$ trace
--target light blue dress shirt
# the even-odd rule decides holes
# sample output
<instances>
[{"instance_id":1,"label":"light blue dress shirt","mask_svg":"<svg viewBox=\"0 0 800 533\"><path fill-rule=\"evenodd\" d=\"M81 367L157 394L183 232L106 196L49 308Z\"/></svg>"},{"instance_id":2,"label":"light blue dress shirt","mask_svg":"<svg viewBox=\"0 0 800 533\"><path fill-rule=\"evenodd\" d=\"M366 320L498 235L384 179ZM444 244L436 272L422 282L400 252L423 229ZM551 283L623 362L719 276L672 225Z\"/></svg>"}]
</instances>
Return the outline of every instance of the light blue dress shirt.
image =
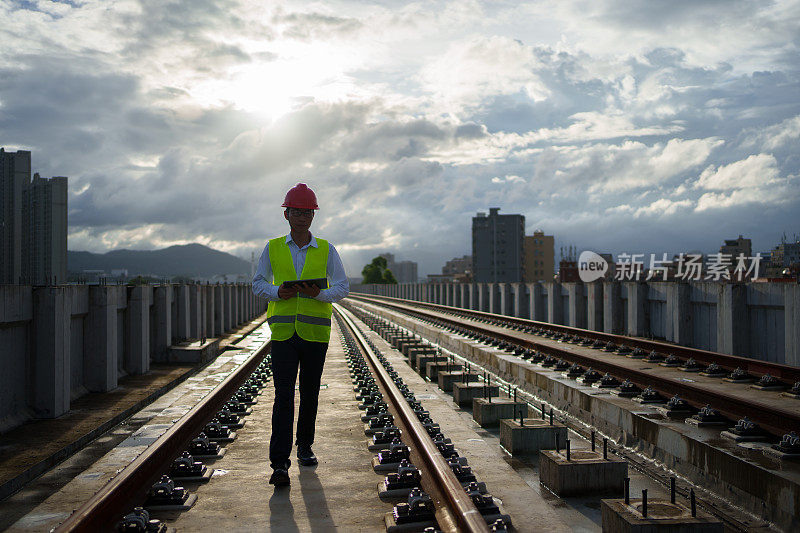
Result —
<instances>
[{"instance_id":1,"label":"light blue dress shirt","mask_svg":"<svg viewBox=\"0 0 800 533\"><path fill-rule=\"evenodd\" d=\"M325 302L332 303L339 301L349 294L349 282L339 255L334 246L329 243L329 251L326 274L329 281L329 288L321 290L315 299ZM267 244L262 253L252 283L252 290L255 295L271 301L281 300L278 294L278 286L272 283L273 273ZM305 264L308 246L318 248L317 240L312 234L310 242L303 247L299 247L293 240L290 233L285 239L290 251L295 269L299 276Z\"/></svg>"}]
</instances>

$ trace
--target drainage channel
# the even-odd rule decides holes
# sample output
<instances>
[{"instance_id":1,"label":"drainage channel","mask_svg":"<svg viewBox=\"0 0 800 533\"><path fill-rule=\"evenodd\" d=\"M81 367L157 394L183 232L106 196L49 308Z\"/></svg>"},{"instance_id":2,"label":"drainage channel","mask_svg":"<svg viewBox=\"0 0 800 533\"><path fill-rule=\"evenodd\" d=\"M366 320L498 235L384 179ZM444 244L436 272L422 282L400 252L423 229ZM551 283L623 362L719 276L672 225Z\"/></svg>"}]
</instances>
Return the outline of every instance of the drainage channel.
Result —
<instances>
[{"instance_id":1,"label":"drainage channel","mask_svg":"<svg viewBox=\"0 0 800 533\"><path fill-rule=\"evenodd\" d=\"M529 391L522 390L490 369L420 336L413 331L390 323L387 319L368 309L347 303L351 310L368 325L383 335L389 335L419 373L453 395L454 401L462 407L472 408L474 421L484 427L500 425L500 443L512 457L538 452L541 483L555 494L568 496L592 490L592 482L599 493L624 495L621 502L607 500L602 503L603 527L622 516L626 519L652 520L677 518L687 524L696 523L712 529L725 526L730 530L750 530L754 527L769 528L768 524L698 486L676 472L666 469L639 451L615 442L583 420L565 411L560 410ZM625 463L640 476L650 478L656 485L655 490L650 484L651 504L647 509L647 489L643 489L641 498L632 498L622 469L612 475L607 471ZM597 459L607 462L604 475L602 466L595 465L594 481L584 473L581 486L564 485L564 476L558 470L571 467L577 473L576 458L586 472L591 471L587 463ZM591 447L587 452L570 453L569 442L584 438ZM660 499L654 507L652 494L668 493L670 500ZM697 500L695 492L703 495L704 502ZM572 463L565 466L558 464L559 457L562 462ZM528 434L520 439L519 433Z\"/></svg>"},{"instance_id":2,"label":"drainage channel","mask_svg":"<svg viewBox=\"0 0 800 533\"><path fill-rule=\"evenodd\" d=\"M511 517L502 513L483 483L478 481L465 458L461 456L424 407L383 354L359 329L348 312L336 305L336 317L343 332L354 390L364 412L365 433L372 436L368 443L369 450L380 452L373 462L375 472L389 473L379 487L379 495L383 498L408 498L405 502L399 502L385 518L387 531L394 532L438 530L447 531L498 531L506 531L511 524Z\"/></svg>"}]
</instances>

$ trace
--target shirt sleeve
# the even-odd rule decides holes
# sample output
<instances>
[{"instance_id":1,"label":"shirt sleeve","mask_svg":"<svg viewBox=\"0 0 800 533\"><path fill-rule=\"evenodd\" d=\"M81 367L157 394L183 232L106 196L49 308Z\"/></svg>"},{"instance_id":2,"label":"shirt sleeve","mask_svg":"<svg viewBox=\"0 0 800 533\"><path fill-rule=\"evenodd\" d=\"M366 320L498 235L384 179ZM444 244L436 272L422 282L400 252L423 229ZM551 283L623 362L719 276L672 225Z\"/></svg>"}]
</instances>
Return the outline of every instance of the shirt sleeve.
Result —
<instances>
[{"instance_id":1,"label":"shirt sleeve","mask_svg":"<svg viewBox=\"0 0 800 533\"><path fill-rule=\"evenodd\" d=\"M252 283L252 290L254 295L267 299L269 301L275 301L281 299L278 295L278 287L272 283L273 276L271 264L269 257L269 244L267 244L262 252Z\"/></svg>"},{"instance_id":2,"label":"shirt sleeve","mask_svg":"<svg viewBox=\"0 0 800 533\"><path fill-rule=\"evenodd\" d=\"M329 288L321 291L316 297L317 300L330 303L338 302L349 294L349 283L342 262L338 253L333 245L329 243L329 255L327 265L327 276L330 282Z\"/></svg>"}]
</instances>

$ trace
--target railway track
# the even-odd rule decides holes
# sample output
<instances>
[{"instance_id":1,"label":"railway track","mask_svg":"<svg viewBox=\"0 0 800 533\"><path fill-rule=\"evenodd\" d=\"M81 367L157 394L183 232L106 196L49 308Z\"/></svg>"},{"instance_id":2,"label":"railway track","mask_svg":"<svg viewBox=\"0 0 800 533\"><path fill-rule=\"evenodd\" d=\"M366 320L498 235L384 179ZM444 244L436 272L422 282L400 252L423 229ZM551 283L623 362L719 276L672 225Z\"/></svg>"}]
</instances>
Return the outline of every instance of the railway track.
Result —
<instances>
[{"instance_id":1,"label":"railway track","mask_svg":"<svg viewBox=\"0 0 800 533\"><path fill-rule=\"evenodd\" d=\"M477 340L487 340L545 368L563 370L589 384L596 382L602 386L602 380L621 393L640 398L645 394L645 403L664 403L668 409L687 411L701 418L727 423L745 433L782 441L777 445L793 452L797 446L796 434L800 433L800 380L800 369L794 367L701 350L645 339L622 336L476 311L386 297L351 295L352 299L381 305L433 323ZM644 371L638 363L647 363L650 367ZM785 392L780 401L776 401L776 393ZM703 376L703 383L691 376Z\"/></svg>"},{"instance_id":2,"label":"railway track","mask_svg":"<svg viewBox=\"0 0 800 533\"><path fill-rule=\"evenodd\" d=\"M426 527L435 527L437 531L460 532L506 531L511 524L510 516L502 514L483 483L474 476L465 458L461 457L379 350L357 327L350 313L337 306L335 315L344 338L350 371L357 397L364 405L365 432L371 437L370 450L382 450L374 464L376 472L389 473L381 488L394 502L399 493L402 499L384 519L389 532L420 531ZM271 378L268 342L251 355L149 447L56 528L56 532L111 531L169 531L168 524L153 517L168 512L190 512L198 496L178 486L188 479L196 482L209 481L212 470L196 459L208 456L221 458L227 450L209 439L204 432L221 430L225 435L214 435L216 443L233 441L235 428L241 428L260 392ZM399 465L380 461L381 454L387 461L394 461L405 450L406 459ZM199 456L190 454L200 449L201 444L212 447ZM173 477L180 470L192 469L188 476ZM369 408L379 404L384 407L371 414Z\"/></svg>"},{"instance_id":3,"label":"railway track","mask_svg":"<svg viewBox=\"0 0 800 533\"><path fill-rule=\"evenodd\" d=\"M396 506L387 521L387 530L418 530L436 525L439 530L450 532L479 532L490 531L487 522L492 522L492 531L505 531L510 525L510 517L501 515L491 496L480 489L465 460L461 460L439 428L430 418L428 413L385 358L373 344L369 342L353 321L349 312L336 305L337 315L351 351L351 373L360 398L370 398L371 403L384 402L391 416L380 415L381 408L370 410L366 416L372 427L380 428L379 436L398 429L408 447L409 460L420 467L420 485L424 492L414 492L407 503ZM378 395L368 396L373 384L379 389ZM383 459L390 461L390 453L378 457L377 467ZM427 524L431 510L436 523ZM393 442L393 447L400 448L399 436Z\"/></svg>"},{"instance_id":4,"label":"railway track","mask_svg":"<svg viewBox=\"0 0 800 533\"><path fill-rule=\"evenodd\" d=\"M56 532L136 531L167 532L166 525L157 520L151 520L148 509L190 508L196 497L175 484L183 479L202 480L210 471L197 459L204 456L222 456L225 450L217 443L230 441L235 437L234 429L243 425L244 418L251 410L248 406L254 404L258 393L270 379L269 353L271 344L267 343L251 355L152 444L57 527Z\"/></svg>"},{"instance_id":5,"label":"railway track","mask_svg":"<svg viewBox=\"0 0 800 533\"><path fill-rule=\"evenodd\" d=\"M403 342L418 343L410 329L400 334L381 330L380 321L363 313L364 309L389 309L395 315L427 325L428 331L442 340L462 339L460 347L481 346L505 358L549 371L556 369L585 385L623 393L634 388L637 395L657 395L664 409L683 408L685 416L700 417L711 415L727 417L726 428L743 415L769 432L772 443L785 431L798 427L798 401L774 391L748 389L748 384L723 382L712 374L697 379L698 372L656 365L672 353L694 361L707 371L713 354L661 343L428 304L355 295L334 310L352 382L370 450L379 452L371 464L377 474L388 474L379 485L379 494L397 504L383 517L388 532L420 531L426 526L441 531L504 531L512 528L511 519L488 492L491 487L477 479L466 460L453 445L390 361L400 364L402 356L387 357L381 350L388 350L382 339L359 329L368 325L404 354ZM179 488L180 480L163 478L164 474L199 467L195 457L186 456L203 444L215 446L199 435L201 431L231 432L241 427L249 411L247 401L254 402L270 377L268 343L253 353L146 450L70 516L56 531L108 531L121 527L125 531L166 531L167 524L152 519L147 509L188 509L197 496ZM698 506L717 513L731 530L748 530L753 522L726 511L706 493L699 498ZM493 386L505 387L508 402L517 403L517 385L487 372L476 378L490 403ZM769 373L785 382L796 377L796 370L758 361L762 374L753 374L755 366L745 367L755 380ZM649 466L618 441L609 452L628 461L634 469L646 472ZM570 430L588 439L594 453L595 427L570 421ZM528 409L553 423L553 407L526 402ZM265 426L259 421L260 432L240 430L251 443L263 448ZM741 358L721 355L716 364L729 372L731 364L743 369ZM200 517L179 521L174 515L170 519L178 529L192 530ZM664 470L654 476L660 486L674 484L674 474ZM466 366L464 375L471 374L467 357L445 363L449 373L451 364ZM672 491L688 497L696 481L687 483ZM562 404L554 422L567 422L571 416ZM372 505L364 516L383 512L381 505ZM214 500L225 491L208 486ZM434 361L440 361L442 348L435 348ZM782 397L782 407L769 403ZM262 421L268 406L261 406L260 415ZM224 455L225 448L217 448L217 457ZM252 463L237 468L253 470ZM521 413L519 425L528 424ZM643 363L656 371L642 370ZM715 409L702 409L710 403Z\"/></svg>"}]
</instances>

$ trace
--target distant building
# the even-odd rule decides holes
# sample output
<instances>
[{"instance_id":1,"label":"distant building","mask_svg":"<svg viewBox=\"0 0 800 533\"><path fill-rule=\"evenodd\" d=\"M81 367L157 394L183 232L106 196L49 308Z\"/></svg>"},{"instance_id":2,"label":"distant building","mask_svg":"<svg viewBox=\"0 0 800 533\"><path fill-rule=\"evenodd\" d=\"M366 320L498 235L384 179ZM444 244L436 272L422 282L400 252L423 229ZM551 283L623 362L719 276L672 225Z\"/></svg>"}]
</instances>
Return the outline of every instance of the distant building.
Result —
<instances>
[{"instance_id":1,"label":"distant building","mask_svg":"<svg viewBox=\"0 0 800 533\"><path fill-rule=\"evenodd\" d=\"M37 172L26 192L25 208L27 225L27 250L24 255L27 265L27 282L36 285L47 285L63 283L67 280L67 202L68 186L66 177L41 178Z\"/></svg>"},{"instance_id":2,"label":"distant building","mask_svg":"<svg viewBox=\"0 0 800 533\"><path fill-rule=\"evenodd\" d=\"M7 152L0 147L0 284L31 284L42 285L64 283L67 279L67 193L68 181L66 177L43 178L36 174L31 178L31 153L27 151Z\"/></svg>"},{"instance_id":3,"label":"distant building","mask_svg":"<svg viewBox=\"0 0 800 533\"><path fill-rule=\"evenodd\" d=\"M499 215L500 208L490 208L488 217L485 213L478 212L476 217L472 217L472 239L473 281L478 282L518 282L523 281L525 275L524 260L524 241L525 220L524 216L519 214Z\"/></svg>"},{"instance_id":4,"label":"distant building","mask_svg":"<svg viewBox=\"0 0 800 533\"><path fill-rule=\"evenodd\" d=\"M792 243L790 242L783 242L774 248L771 253L772 261L776 264L785 267L789 267L800 263L800 241Z\"/></svg>"},{"instance_id":5,"label":"distant building","mask_svg":"<svg viewBox=\"0 0 800 533\"><path fill-rule=\"evenodd\" d=\"M525 272L524 281L529 282L546 280L551 282L554 277L554 237L546 235L542 230L536 230L533 235L524 237L524 258Z\"/></svg>"},{"instance_id":6,"label":"distant building","mask_svg":"<svg viewBox=\"0 0 800 533\"><path fill-rule=\"evenodd\" d=\"M473 267L472 262L472 256L468 255L465 255L461 257L454 258L446 262L442 269L441 277L446 278L450 281L455 282L471 282L472 280Z\"/></svg>"},{"instance_id":7,"label":"distant building","mask_svg":"<svg viewBox=\"0 0 800 533\"><path fill-rule=\"evenodd\" d=\"M575 282L580 281L578 265L577 261L561 260L559 264L558 279L559 282Z\"/></svg>"},{"instance_id":8,"label":"distant building","mask_svg":"<svg viewBox=\"0 0 800 533\"><path fill-rule=\"evenodd\" d=\"M388 253L384 253L379 255L387 260L387 268L391 271L398 283L410 283L418 281L418 263L411 261L396 261L394 254Z\"/></svg>"},{"instance_id":9,"label":"distant building","mask_svg":"<svg viewBox=\"0 0 800 533\"><path fill-rule=\"evenodd\" d=\"M751 239L746 239L741 235L739 235L738 239L732 240L725 240L724 245L720 247L720 253L724 254L728 254L735 259L741 254L745 257L752 257L752 246Z\"/></svg>"},{"instance_id":10,"label":"distant building","mask_svg":"<svg viewBox=\"0 0 800 533\"><path fill-rule=\"evenodd\" d=\"M0 148L0 284L16 284L20 283L24 275L23 249L24 235L27 229L23 221L23 195L30 182L31 164L31 151L5 152L4 148Z\"/></svg>"}]
</instances>

